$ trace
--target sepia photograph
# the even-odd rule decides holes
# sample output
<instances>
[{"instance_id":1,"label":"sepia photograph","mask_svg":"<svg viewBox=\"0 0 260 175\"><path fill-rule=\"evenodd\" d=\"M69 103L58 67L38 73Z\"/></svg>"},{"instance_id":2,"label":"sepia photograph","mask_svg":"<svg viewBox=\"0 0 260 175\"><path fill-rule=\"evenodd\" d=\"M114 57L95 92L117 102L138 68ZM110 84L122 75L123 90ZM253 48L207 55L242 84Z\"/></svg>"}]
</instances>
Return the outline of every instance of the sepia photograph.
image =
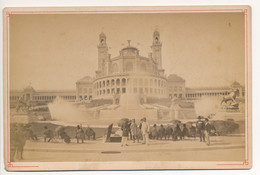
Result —
<instances>
[{"instance_id":1,"label":"sepia photograph","mask_svg":"<svg viewBox=\"0 0 260 175\"><path fill-rule=\"evenodd\" d=\"M213 6L191 7L106 7L64 8L5 8L4 13L4 99L5 163L6 169L13 171L48 170L131 170L154 169L247 169L252 166L251 145L251 35L250 6Z\"/></svg>"}]
</instances>

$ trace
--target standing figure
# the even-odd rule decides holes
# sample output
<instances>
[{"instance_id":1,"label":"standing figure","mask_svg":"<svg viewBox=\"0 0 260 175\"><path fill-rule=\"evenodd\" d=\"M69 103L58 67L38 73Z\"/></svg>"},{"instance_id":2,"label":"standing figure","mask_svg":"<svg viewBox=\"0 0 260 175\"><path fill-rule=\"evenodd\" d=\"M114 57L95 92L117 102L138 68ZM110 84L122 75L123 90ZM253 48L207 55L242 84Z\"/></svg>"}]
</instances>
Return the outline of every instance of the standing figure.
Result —
<instances>
[{"instance_id":1,"label":"standing figure","mask_svg":"<svg viewBox=\"0 0 260 175\"><path fill-rule=\"evenodd\" d=\"M129 133L129 140L132 140L133 139L133 135L131 129L132 122L131 119L128 123Z\"/></svg>"},{"instance_id":2,"label":"standing figure","mask_svg":"<svg viewBox=\"0 0 260 175\"><path fill-rule=\"evenodd\" d=\"M182 136L184 140L185 136L188 137L189 136L189 132L187 126L186 128L186 124L183 124Z\"/></svg>"},{"instance_id":3,"label":"standing figure","mask_svg":"<svg viewBox=\"0 0 260 175\"><path fill-rule=\"evenodd\" d=\"M87 127L85 133L88 138L89 141L91 136L92 136L94 141L95 139L95 133L93 129L88 126Z\"/></svg>"},{"instance_id":4,"label":"standing figure","mask_svg":"<svg viewBox=\"0 0 260 175\"><path fill-rule=\"evenodd\" d=\"M149 137L150 127L147 121L146 120L145 116L142 121L143 121L142 124L142 128L141 129L143 137L143 144L149 145Z\"/></svg>"},{"instance_id":5,"label":"standing figure","mask_svg":"<svg viewBox=\"0 0 260 175\"><path fill-rule=\"evenodd\" d=\"M133 142L134 144L136 139L139 144L139 137L137 131L138 127L136 123L135 124L135 119L132 119L132 122L130 126L130 130L132 134L132 135Z\"/></svg>"},{"instance_id":6,"label":"standing figure","mask_svg":"<svg viewBox=\"0 0 260 175\"><path fill-rule=\"evenodd\" d=\"M81 128L78 124L77 126L76 131L76 136L75 136L77 140L77 143L79 143L80 138L83 144L84 141L84 132L82 128L82 126Z\"/></svg>"},{"instance_id":7,"label":"standing figure","mask_svg":"<svg viewBox=\"0 0 260 175\"><path fill-rule=\"evenodd\" d=\"M54 135L52 131L53 130L48 129L48 127L46 126L44 126L44 134L43 132L44 136L44 141L45 143L48 138L48 141L46 142L50 142L54 137Z\"/></svg>"},{"instance_id":8,"label":"standing figure","mask_svg":"<svg viewBox=\"0 0 260 175\"><path fill-rule=\"evenodd\" d=\"M122 132L122 135L121 146L128 146L127 141L129 134L129 125L128 121L126 121L122 124L121 128Z\"/></svg>"},{"instance_id":9,"label":"standing figure","mask_svg":"<svg viewBox=\"0 0 260 175\"><path fill-rule=\"evenodd\" d=\"M165 131L165 129L161 123L161 125L159 129L159 137L161 141L164 136L166 140Z\"/></svg>"},{"instance_id":10,"label":"standing figure","mask_svg":"<svg viewBox=\"0 0 260 175\"><path fill-rule=\"evenodd\" d=\"M157 139L158 141L158 135L157 126L155 123L151 129L151 139Z\"/></svg>"},{"instance_id":11,"label":"standing figure","mask_svg":"<svg viewBox=\"0 0 260 175\"><path fill-rule=\"evenodd\" d=\"M179 137L181 141L182 139L182 132L180 128L179 124L177 124L174 130L173 135L173 139L174 141L178 140L178 136Z\"/></svg>"},{"instance_id":12,"label":"standing figure","mask_svg":"<svg viewBox=\"0 0 260 175\"><path fill-rule=\"evenodd\" d=\"M205 121L205 132L204 130L207 145L210 145L210 138L211 126L208 120L208 118L206 118Z\"/></svg>"},{"instance_id":13,"label":"standing figure","mask_svg":"<svg viewBox=\"0 0 260 175\"><path fill-rule=\"evenodd\" d=\"M197 125L197 130L199 134L200 138L200 142L203 142L201 141L205 142L205 133L204 135L205 127L205 123L200 119L203 117L199 116L198 118Z\"/></svg>"},{"instance_id":14,"label":"standing figure","mask_svg":"<svg viewBox=\"0 0 260 175\"><path fill-rule=\"evenodd\" d=\"M11 162L14 161L15 153L17 159L22 160L23 158L23 152L24 146L28 137L28 133L26 132L26 128L22 125L24 124L12 124L10 132L11 136L10 141L10 158Z\"/></svg>"},{"instance_id":15,"label":"standing figure","mask_svg":"<svg viewBox=\"0 0 260 175\"><path fill-rule=\"evenodd\" d=\"M172 127L168 124L166 128L165 135L165 137L169 138L168 139L169 141L169 139L172 135L173 131Z\"/></svg>"}]
</instances>

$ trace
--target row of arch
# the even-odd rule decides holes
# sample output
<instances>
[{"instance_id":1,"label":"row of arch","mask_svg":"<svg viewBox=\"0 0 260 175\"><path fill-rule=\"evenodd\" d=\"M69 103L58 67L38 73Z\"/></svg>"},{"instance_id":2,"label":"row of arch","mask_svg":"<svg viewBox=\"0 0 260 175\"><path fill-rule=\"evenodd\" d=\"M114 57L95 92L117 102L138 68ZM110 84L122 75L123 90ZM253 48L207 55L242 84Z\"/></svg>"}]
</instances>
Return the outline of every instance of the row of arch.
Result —
<instances>
[{"instance_id":1,"label":"row of arch","mask_svg":"<svg viewBox=\"0 0 260 175\"><path fill-rule=\"evenodd\" d=\"M128 91L131 95L131 93L135 94L139 93L137 94L155 95L160 95L165 96L167 91L166 90L166 89L149 88L136 88L138 87L132 88L125 87L121 88L101 89L96 91L96 95L98 96L103 95L117 94L126 93Z\"/></svg>"},{"instance_id":2,"label":"row of arch","mask_svg":"<svg viewBox=\"0 0 260 175\"><path fill-rule=\"evenodd\" d=\"M129 84L131 86L137 87L137 86L141 87L145 86L146 87L150 86L151 87L165 88L167 85L166 86L166 81L161 79L155 79L157 78L152 79L151 77L150 81L148 78L133 78L129 77L131 78L121 78L111 79L101 80L95 83L94 86L97 89L101 89L109 87L118 86L125 86Z\"/></svg>"},{"instance_id":3,"label":"row of arch","mask_svg":"<svg viewBox=\"0 0 260 175\"><path fill-rule=\"evenodd\" d=\"M191 93L186 94L186 98L201 98L203 96L215 96L226 95L230 94L227 92L211 92L207 93L193 93L189 94Z\"/></svg>"}]
</instances>

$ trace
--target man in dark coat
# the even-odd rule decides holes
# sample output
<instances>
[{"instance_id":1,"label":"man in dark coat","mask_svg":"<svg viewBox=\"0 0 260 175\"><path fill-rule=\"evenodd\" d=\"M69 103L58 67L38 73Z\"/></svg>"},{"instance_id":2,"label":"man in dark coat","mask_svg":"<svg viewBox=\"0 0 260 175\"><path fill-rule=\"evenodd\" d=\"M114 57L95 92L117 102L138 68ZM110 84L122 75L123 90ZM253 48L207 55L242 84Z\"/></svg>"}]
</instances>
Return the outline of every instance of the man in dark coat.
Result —
<instances>
[{"instance_id":1,"label":"man in dark coat","mask_svg":"<svg viewBox=\"0 0 260 175\"><path fill-rule=\"evenodd\" d=\"M130 122L126 121L122 124L121 128L122 132L121 146L128 146L127 141L129 134L130 128L129 127L129 123Z\"/></svg>"},{"instance_id":2,"label":"man in dark coat","mask_svg":"<svg viewBox=\"0 0 260 175\"><path fill-rule=\"evenodd\" d=\"M95 140L95 133L93 129L88 126L87 127L85 133L88 138L89 141L90 139L90 137L93 136L93 140Z\"/></svg>"},{"instance_id":3,"label":"man in dark coat","mask_svg":"<svg viewBox=\"0 0 260 175\"><path fill-rule=\"evenodd\" d=\"M173 131L172 127L168 124L166 128L166 132L165 130L166 134L165 132L167 139L168 137L168 141L169 139L172 135Z\"/></svg>"},{"instance_id":4,"label":"man in dark coat","mask_svg":"<svg viewBox=\"0 0 260 175\"><path fill-rule=\"evenodd\" d=\"M181 141L182 139L182 132L180 128L179 124L177 124L174 130L173 135L173 140L178 140L178 136L179 137Z\"/></svg>"},{"instance_id":5,"label":"man in dark coat","mask_svg":"<svg viewBox=\"0 0 260 175\"><path fill-rule=\"evenodd\" d=\"M205 124L201 119L203 118L200 116L198 117L197 126L197 130L200 136L200 142L203 142L201 141L205 142L205 133L204 135L205 128Z\"/></svg>"},{"instance_id":6,"label":"man in dark coat","mask_svg":"<svg viewBox=\"0 0 260 175\"><path fill-rule=\"evenodd\" d=\"M184 136L188 137L189 136L189 132L187 126L186 128L186 124L183 124L182 135L183 139L186 137Z\"/></svg>"},{"instance_id":7,"label":"man in dark coat","mask_svg":"<svg viewBox=\"0 0 260 175\"><path fill-rule=\"evenodd\" d=\"M165 131L165 129L161 123L161 125L159 129L159 136L161 141L164 136L166 140Z\"/></svg>"},{"instance_id":8,"label":"man in dark coat","mask_svg":"<svg viewBox=\"0 0 260 175\"><path fill-rule=\"evenodd\" d=\"M77 126L76 131L76 136L75 136L77 140L77 143L79 143L80 138L83 144L84 141L84 137L85 138L83 129L81 129L83 128L78 125Z\"/></svg>"},{"instance_id":9,"label":"man in dark coat","mask_svg":"<svg viewBox=\"0 0 260 175\"><path fill-rule=\"evenodd\" d=\"M157 126L155 123L152 128L151 126L151 132L150 130L151 135L151 139L157 139L158 141L158 135Z\"/></svg>"},{"instance_id":10,"label":"man in dark coat","mask_svg":"<svg viewBox=\"0 0 260 175\"><path fill-rule=\"evenodd\" d=\"M10 132L11 136L10 141L10 159L12 163L14 161L15 153L17 159L22 160L23 158L23 152L24 146L28 137L28 132L27 134L26 127L22 124L12 124L11 127Z\"/></svg>"},{"instance_id":11,"label":"man in dark coat","mask_svg":"<svg viewBox=\"0 0 260 175\"><path fill-rule=\"evenodd\" d=\"M139 137L137 131L138 133L138 127L135 121L135 119L132 119L132 122L130 126L131 133L132 135L133 142L134 144L136 139L137 140L139 144Z\"/></svg>"},{"instance_id":12,"label":"man in dark coat","mask_svg":"<svg viewBox=\"0 0 260 175\"><path fill-rule=\"evenodd\" d=\"M210 138L211 126L208 120L208 118L206 118L205 121L205 132L204 130L206 141L207 141L207 145L210 145Z\"/></svg>"}]
</instances>

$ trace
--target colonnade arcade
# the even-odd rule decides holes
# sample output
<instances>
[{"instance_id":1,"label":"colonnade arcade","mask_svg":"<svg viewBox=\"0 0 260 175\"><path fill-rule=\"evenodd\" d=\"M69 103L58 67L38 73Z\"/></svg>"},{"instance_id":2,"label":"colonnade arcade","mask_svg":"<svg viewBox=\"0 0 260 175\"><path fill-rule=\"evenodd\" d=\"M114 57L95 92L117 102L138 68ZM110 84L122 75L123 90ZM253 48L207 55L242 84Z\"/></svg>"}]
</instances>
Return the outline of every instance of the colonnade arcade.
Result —
<instances>
[{"instance_id":1,"label":"colonnade arcade","mask_svg":"<svg viewBox=\"0 0 260 175\"><path fill-rule=\"evenodd\" d=\"M109 95L114 94L127 93L125 92L132 93L137 93L141 94L163 96L167 96L167 93L166 88L167 90L166 80L162 78L158 77L150 77L137 76L133 77L129 76L124 76L126 77L121 77L105 78L98 80L97 79L94 83L94 87L95 95L98 96Z\"/></svg>"},{"instance_id":2,"label":"colonnade arcade","mask_svg":"<svg viewBox=\"0 0 260 175\"><path fill-rule=\"evenodd\" d=\"M191 93L186 93L186 98L200 98L204 96L217 96L215 97L220 96L227 95L230 93L226 91L224 92L205 92L197 93L199 92Z\"/></svg>"}]
</instances>

